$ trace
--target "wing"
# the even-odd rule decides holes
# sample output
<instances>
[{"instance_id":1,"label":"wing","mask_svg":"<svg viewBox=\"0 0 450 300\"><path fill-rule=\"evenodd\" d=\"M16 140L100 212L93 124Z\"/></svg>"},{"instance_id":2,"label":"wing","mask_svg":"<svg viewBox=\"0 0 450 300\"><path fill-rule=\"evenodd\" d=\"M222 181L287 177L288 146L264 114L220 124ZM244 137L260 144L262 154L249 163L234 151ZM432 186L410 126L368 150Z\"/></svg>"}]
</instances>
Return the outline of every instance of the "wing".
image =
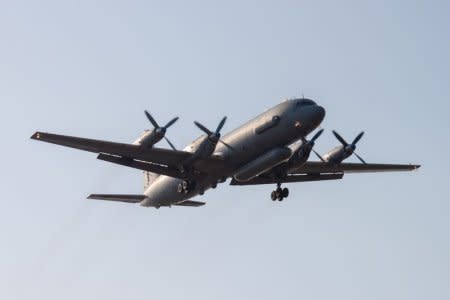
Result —
<instances>
[{"instance_id":1,"label":"wing","mask_svg":"<svg viewBox=\"0 0 450 300\"><path fill-rule=\"evenodd\" d=\"M144 149L137 145L98 140L69 136L48 133L36 132L30 137L33 139L95 153L100 153L107 154L125 159L136 159L142 161L166 166L172 169L177 169L189 158L194 154L184 151L171 150L156 148ZM216 172L225 166L226 162L221 159L214 157L200 160L193 165L198 170L210 174Z\"/></svg>"},{"instance_id":2,"label":"wing","mask_svg":"<svg viewBox=\"0 0 450 300\"><path fill-rule=\"evenodd\" d=\"M405 171L410 171L418 169L421 165L399 164L372 164L350 163L342 163L338 165L332 165L325 162L308 162L284 177L277 177L276 172L271 170L247 182L239 182L233 179L229 185L254 185L265 184L284 183L303 182L329 180L342 179L345 173L380 172Z\"/></svg>"},{"instance_id":3,"label":"wing","mask_svg":"<svg viewBox=\"0 0 450 300\"><path fill-rule=\"evenodd\" d=\"M375 164L369 163L365 164L359 163L343 163L336 165L332 165L325 162L307 162L302 166L291 173L311 174L332 173L347 173L382 172L407 171L412 171L420 168L420 165L406 164Z\"/></svg>"},{"instance_id":4,"label":"wing","mask_svg":"<svg viewBox=\"0 0 450 300\"><path fill-rule=\"evenodd\" d=\"M97 159L107 161L112 163L121 165L137 169L162 175L170 176L171 177L184 179L185 175L178 169L173 167L152 163L142 161L134 159L102 153L97 156Z\"/></svg>"}]
</instances>

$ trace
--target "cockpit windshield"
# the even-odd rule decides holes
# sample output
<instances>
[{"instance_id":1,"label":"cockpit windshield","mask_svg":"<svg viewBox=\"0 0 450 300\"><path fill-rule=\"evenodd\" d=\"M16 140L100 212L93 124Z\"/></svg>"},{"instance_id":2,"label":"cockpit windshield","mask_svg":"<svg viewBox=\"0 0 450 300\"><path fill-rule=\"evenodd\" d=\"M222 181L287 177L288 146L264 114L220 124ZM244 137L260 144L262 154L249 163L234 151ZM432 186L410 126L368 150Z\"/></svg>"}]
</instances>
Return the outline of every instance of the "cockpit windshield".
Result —
<instances>
[{"instance_id":1,"label":"cockpit windshield","mask_svg":"<svg viewBox=\"0 0 450 300\"><path fill-rule=\"evenodd\" d=\"M297 105L304 106L316 105L316 104L313 100L302 98L304 99L300 99L297 101Z\"/></svg>"}]
</instances>

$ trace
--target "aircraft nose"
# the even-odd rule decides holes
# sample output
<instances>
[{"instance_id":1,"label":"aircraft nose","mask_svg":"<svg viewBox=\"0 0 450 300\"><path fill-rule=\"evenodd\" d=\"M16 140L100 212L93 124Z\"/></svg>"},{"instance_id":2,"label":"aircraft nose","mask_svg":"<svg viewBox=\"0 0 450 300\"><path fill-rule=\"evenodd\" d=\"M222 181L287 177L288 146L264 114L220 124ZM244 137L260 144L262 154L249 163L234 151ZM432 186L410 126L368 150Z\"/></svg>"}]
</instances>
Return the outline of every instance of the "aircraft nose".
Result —
<instances>
[{"instance_id":1,"label":"aircraft nose","mask_svg":"<svg viewBox=\"0 0 450 300\"><path fill-rule=\"evenodd\" d=\"M296 124L297 129L298 128L302 128L308 133L313 130L318 126L320 125L323 120L325 116L325 110L322 106L316 105L312 105L306 107L300 111L299 120Z\"/></svg>"},{"instance_id":2,"label":"aircraft nose","mask_svg":"<svg viewBox=\"0 0 450 300\"><path fill-rule=\"evenodd\" d=\"M325 116L325 110L322 106L318 105L317 104L314 108L313 113L314 115L313 120L319 124L322 122Z\"/></svg>"}]
</instances>

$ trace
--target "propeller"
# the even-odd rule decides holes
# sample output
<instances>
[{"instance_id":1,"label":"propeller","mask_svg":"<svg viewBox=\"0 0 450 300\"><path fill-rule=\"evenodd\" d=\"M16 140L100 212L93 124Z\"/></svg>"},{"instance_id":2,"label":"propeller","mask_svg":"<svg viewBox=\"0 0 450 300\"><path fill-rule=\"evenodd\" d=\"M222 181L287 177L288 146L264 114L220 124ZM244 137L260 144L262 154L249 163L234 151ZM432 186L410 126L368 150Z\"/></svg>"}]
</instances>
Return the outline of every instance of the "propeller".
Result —
<instances>
[{"instance_id":1,"label":"propeller","mask_svg":"<svg viewBox=\"0 0 450 300\"><path fill-rule=\"evenodd\" d=\"M310 144L311 142L313 146L315 142L318 138L319 137L320 137L324 130L323 128L319 130L313 137L310 141Z\"/></svg>"},{"instance_id":2,"label":"propeller","mask_svg":"<svg viewBox=\"0 0 450 300\"><path fill-rule=\"evenodd\" d=\"M315 142L321 135L323 133L324 129L322 128L313 136L311 140L309 140L309 141L303 138L302 140L305 146L306 144L315 154L320 160L324 161L324 160L319 153L314 150L313 148L315 144Z\"/></svg>"},{"instance_id":3,"label":"propeller","mask_svg":"<svg viewBox=\"0 0 450 300\"><path fill-rule=\"evenodd\" d=\"M145 114L148 119L155 129L155 134L161 139L163 137L173 150L177 150L167 137L165 137L166 132L168 128L174 124L179 118L180 117L176 117L169 121L166 125L161 127L147 110L145 110Z\"/></svg>"},{"instance_id":4,"label":"propeller","mask_svg":"<svg viewBox=\"0 0 450 300\"><path fill-rule=\"evenodd\" d=\"M213 132L206 127L200 123L194 120L194 124L207 135L209 140L214 144L216 144L219 142L226 146L228 148L232 150L234 150L234 148L222 140L220 139L221 135L220 132L224 125L228 117L224 116L218 125L215 131Z\"/></svg>"},{"instance_id":5,"label":"propeller","mask_svg":"<svg viewBox=\"0 0 450 300\"><path fill-rule=\"evenodd\" d=\"M334 131L332 131L334 135L339 141L343 146L346 153L350 155L353 154L363 163L366 164L366 162L355 152L356 146L356 145L360 139L361 139L364 134L364 132L360 132L355 138L351 144L348 144L343 137L333 130Z\"/></svg>"}]
</instances>

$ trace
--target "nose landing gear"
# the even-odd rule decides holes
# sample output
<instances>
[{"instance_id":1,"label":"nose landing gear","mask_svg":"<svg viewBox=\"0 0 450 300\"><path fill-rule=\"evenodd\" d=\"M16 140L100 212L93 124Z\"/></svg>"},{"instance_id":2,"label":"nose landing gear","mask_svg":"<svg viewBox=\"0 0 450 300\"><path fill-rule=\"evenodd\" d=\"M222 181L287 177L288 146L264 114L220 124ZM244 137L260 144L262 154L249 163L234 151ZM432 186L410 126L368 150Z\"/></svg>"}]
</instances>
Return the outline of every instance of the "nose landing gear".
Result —
<instances>
[{"instance_id":1,"label":"nose landing gear","mask_svg":"<svg viewBox=\"0 0 450 300\"><path fill-rule=\"evenodd\" d=\"M183 180L180 184L179 182L177 189L178 193L182 193L187 194L193 190L194 190L196 186L196 182L194 181L187 180Z\"/></svg>"},{"instance_id":2,"label":"nose landing gear","mask_svg":"<svg viewBox=\"0 0 450 300\"><path fill-rule=\"evenodd\" d=\"M271 197L272 201L277 201L275 200L282 201L283 201L283 199L288 197L289 195L289 189L287 188L281 188L281 183L277 183L277 189L271 192Z\"/></svg>"}]
</instances>

